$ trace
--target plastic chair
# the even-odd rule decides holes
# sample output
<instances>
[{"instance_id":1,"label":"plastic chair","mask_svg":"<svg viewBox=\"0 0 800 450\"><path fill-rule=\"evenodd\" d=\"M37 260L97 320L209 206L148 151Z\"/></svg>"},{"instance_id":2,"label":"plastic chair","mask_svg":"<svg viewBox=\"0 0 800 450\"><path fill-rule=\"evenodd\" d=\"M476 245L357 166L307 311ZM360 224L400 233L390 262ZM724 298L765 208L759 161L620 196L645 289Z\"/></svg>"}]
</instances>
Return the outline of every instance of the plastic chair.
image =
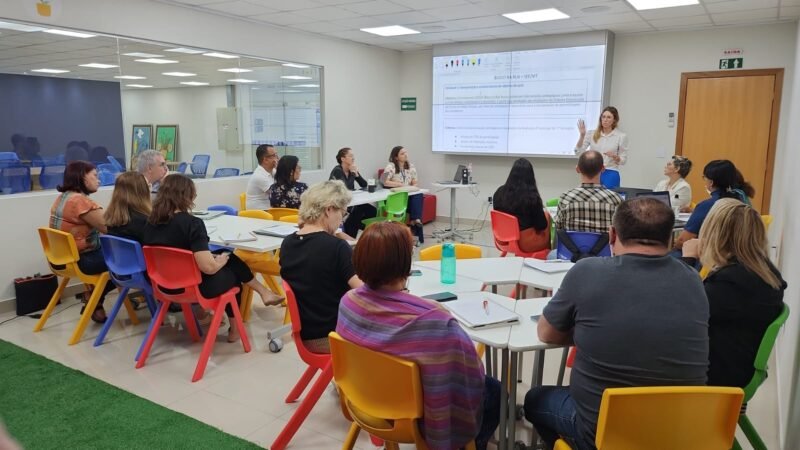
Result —
<instances>
[{"instance_id":1,"label":"plastic chair","mask_svg":"<svg viewBox=\"0 0 800 450\"><path fill-rule=\"evenodd\" d=\"M207 210L212 211L224 211L226 216L227 215L236 216L238 215L238 211L234 208L230 206L226 205L212 205L207 208Z\"/></svg>"},{"instance_id":2,"label":"plastic chair","mask_svg":"<svg viewBox=\"0 0 800 450\"><path fill-rule=\"evenodd\" d=\"M101 186L114 186L116 178L114 173L109 170L110 164L100 164L97 169L97 173Z\"/></svg>"},{"instance_id":3,"label":"plastic chair","mask_svg":"<svg viewBox=\"0 0 800 450\"><path fill-rule=\"evenodd\" d=\"M0 171L0 180L3 189L11 188L11 193L27 192L31 190L31 182L30 167L24 166L15 166L11 167L3 167Z\"/></svg>"},{"instance_id":4,"label":"plastic chair","mask_svg":"<svg viewBox=\"0 0 800 450\"><path fill-rule=\"evenodd\" d=\"M167 247L144 246L143 251L148 275L151 281L153 293L156 299L160 301L155 321L151 326L150 332L145 336L144 346L136 365L137 370L144 366L155 339L171 303L177 303L181 305L191 337L195 341L199 341L198 329L192 317L191 304L198 303L205 309L214 311L214 315L206 335L205 341L192 378L192 382L201 379L214 346L219 328L228 305L232 308L235 325L238 329L245 353L250 352L250 345L237 303L236 298L239 288L234 287L217 297L209 299L202 295L199 288L202 278L191 251ZM169 293L162 290L180 290L180 293Z\"/></svg>"},{"instance_id":5,"label":"plastic chair","mask_svg":"<svg viewBox=\"0 0 800 450\"><path fill-rule=\"evenodd\" d=\"M253 218L267 220L275 220L272 214L262 210L252 210L246 209L238 211L238 216L243 217Z\"/></svg>"},{"instance_id":6,"label":"plastic chair","mask_svg":"<svg viewBox=\"0 0 800 450\"><path fill-rule=\"evenodd\" d=\"M280 218L279 221L284 222L296 224L299 222L299 215L285 215Z\"/></svg>"},{"instance_id":7,"label":"plastic chair","mask_svg":"<svg viewBox=\"0 0 800 450\"><path fill-rule=\"evenodd\" d=\"M455 244L456 259L472 259L481 258L482 254L479 246L468 244ZM438 244L421 250L419 256L420 261L428 261L441 260L442 244Z\"/></svg>"},{"instance_id":8,"label":"plastic chair","mask_svg":"<svg viewBox=\"0 0 800 450\"><path fill-rule=\"evenodd\" d=\"M100 239L101 247L105 262L109 269L109 276L119 289L120 293L106 321L94 342L95 347L102 345L105 337L116 317L122 304L126 303L126 308L130 306L128 302L127 295L130 289L139 289L143 292L151 318L156 316L156 306L149 280L146 277L146 268L141 246L138 242L123 238L110 235L101 235ZM155 322L151 320L150 328ZM140 357L138 351L136 358Z\"/></svg>"},{"instance_id":9,"label":"plastic chair","mask_svg":"<svg viewBox=\"0 0 800 450\"><path fill-rule=\"evenodd\" d=\"M773 216L769 215L761 215L761 218L765 228L765 231L768 231L769 227L773 221Z\"/></svg>"},{"instance_id":10,"label":"plastic chair","mask_svg":"<svg viewBox=\"0 0 800 450\"><path fill-rule=\"evenodd\" d=\"M345 417L353 423L342 447L352 449L361 430L365 430L372 435L385 440L387 449L397 448L397 443L413 443L419 449L429 448L420 432L419 423L423 416L423 392L418 365L413 362L362 347L346 340L335 332L329 334L334 378L339 391L342 411ZM474 449L474 441L465 448Z\"/></svg>"},{"instance_id":11,"label":"plastic chair","mask_svg":"<svg viewBox=\"0 0 800 450\"><path fill-rule=\"evenodd\" d=\"M63 182L63 178L66 166L64 165L46 165L42 167L39 178L39 184L42 189L53 189Z\"/></svg>"},{"instance_id":12,"label":"plastic chair","mask_svg":"<svg viewBox=\"0 0 800 450\"><path fill-rule=\"evenodd\" d=\"M277 254L255 252L238 249L234 252L242 261L246 263L253 273L257 274L261 274L265 285L271 290L277 294L283 296L283 292L280 286L274 278L280 276L280 268ZM242 304L241 309L244 322L248 321L250 317L252 308L252 290L245 285L242 292ZM273 220L273 216L262 210L240 210L238 215L241 217L246 217L267 220ZM288 314L285 318L285 323L288 323Z\"/></svg>"},{"instance_id":13,"label":"plastic chair","mask_svg":"<svg viewBox=\"0 0 800 450\"><path fill-rule=\"evenodd\" d=\"M491 210L491 221L495 244L503 257L510 253L515 256L522 257L528 257L540 259L546 259L549 249L545 249L531 253L522 251L519 247L520 232L518 219L512 215L495 210ZM548 223L551 223L550 215L545 211Z\"/></svg>"},{"instance_id":14,"label":"plastic chair","mask_svg":"<svg viewBox=\"0 0 800 450\"><path fill-rule=\"evenodd\" d=\"M405 223L407 220L408 192L404 191L390 193L384 203L378 202L378 211L376 217L361 220L366 227L373 223L387 221L393 221Z\"/></svg>"},{"instance_id":15,"label":"plastic chair","mask_svg":"<svg viewBox=\"0 0 800 450\"><path fill-rule=\"evenodd\" d=\"M115 174L120 172L116 169L114 165L107 163L96 164L96 169L98 172L103 171L110 172L108 173Z\"/></svg>"},{"instance_id":16,"label":"plastic chair","mask_svg":"<svg viewBox=\"0 0 800 450\"><path fill-rule=\"evenodd\" d=\"M283 429L269 448L273 450L284 450L317 402L333 377L331 354L321 354L310 352L305 346L300 336L301 324L298 306L294 293L288 284L283 280L283 286L285 293L292 326L292 337L300 357L309 366L285 399L285 403L292 403L297 400L307 387L317 371L321 372L312 386Z\"/></svg>"},{"instance_id":17,"label":"plastic chair","mask_svg":"<svg viewBox=\"0 0 800 450\"><path fill-rule=\"evenodd\" d=\"M239 196L240 210L244 210L247 209L246 206L246 193L244 192L242 193L240 193Z\"/></svg>"},{"instance_id":18,"label":"plastic chair","mask_svg":"<svg viewBox=\"0 0 800 450\"><path fill-rule=\"evenodd\" d=\"M744 388L744 406L739 416L738 423L750 444L756 450L767 450L766 446L746 414L746 405L752 398L755 394L758 388L768 376L768 359L774 347L778 332L786 321L789 315L789 307L784 303L783 312L769 325L761 341L754 363L755 372L753 377L749 383ZM733 449L737 450L741 450L740 444L735 439Z\"/></svg>"},{"instance_id":19,"label":"plastic chair","mask_svg":"<svg viewBox=\"0 0 800 450\"><path fill-rule=\"evenodd\" d=\"M19 158L16 152L0 152L0 161L5 162L18 162Z\"/></svg>"},{"instance_id":20,"label":"plastic chair","mask_svg":"<svg viewBox=\"0 0 800 450\"><path fill-rule=\"evenodd\" d=\"M210 155L204 154L198 154L194 156L190 165L191 174L189 176L192 178L205 178L210 160Z\"/></svg>"},{"instance_id":21,"label":"plastic chair","mask_svg":"<svg viewBox=\"0 0 800 450\"><path fill-rule=\"evenodd\" d=\"M214 173L213 178L228 177L238 176L239 174L239 169L235 168L217 168Z\"/></svg>"},{"instance_id":22,"label":"plastic chair","mask_svg":"<svg viewBox=\"0 0 800 450\"><path fill-rule=\"evenodd\" d=\"M273 217L273 220L279 220L283 217L289 215L299 215L299 210L292 208L287 208L273 207L275 208L270 208L266 211Z\"/></svg>"},{"instance_id":23,"label":"plastic chair","mask_svg":"<svg viewBox=\"0 0 800 450\"><path fill-rule=\"evenodd\" d=\"M677 387L655 387L609 388L604 391L600 407L595 443L598 450L674 450L729 450L733 442L737 419L744 394L740 388L699 386L681 386ZM571 449L563 440L559 440L554 449Z\"/></svg>"},{"instance_id":24,"label":"plastic chair","mask_svg":"<svg viewBox=\"0 0 800 450\"><path fill-rule=\"evenodd\" d=\"M553 198L548 200L547 200L545 204L546 207L557 207L559 202L559 198Z\"/></svg>"},{"instance_id":25,"label":"plastic chair","mask_svg":"<svg viewBox=\"0 0 800 450\"><path fill-rule=\"evenodd\" d=\"M107 158L108 162L113 166L116 172L124 172L125 170L124 166L120 164L118 160L114 156L108 155Z\"/></svg>"},{"instance_id":26,"label":"plastic chair","mask_svg":"<svg viewBox=\"0 0 800 450\"><path fill-rule=\"evenodd\" d=\"M69 345L74 345L80 340L97 305L109 279L109 272L92 275L83 273L78 266L79 253L73 236L69 233L46 227L40 227L38 231L45 256L53 273L63 278L34 328L34 332L40 331L45 325L53 310L59 301L64 290L71 278L76 278L86 284L93 286L92 292L79 321L69 341ZM127 304L132 323L138 323L133 309Z\"/></svg>"},{"instance_id":27,"label":"plastic chair","mask_svg":"<svg viewBox=\"0 0 800 450\"><path fill-rule=\"evenodd\" d=\"M176 169L176 172L181 174L185 174L186 170L188 167L188 163L184 162L180 162Z\"/></svg>"},{"instance_id":28,"label":"plastic chair","mask_svg":"<svg viewBox=\"0 0 800 450\"><path fill-rule=\"evenodd\" d=\"M594 245L601 235L600 233L584 232L567 231L567 233L577 247L583 252L588 252ZM557 257L560 259L570 260L572 257L572 253L560 241L557 245ZM611 252L610 245L606 245L596 256L611 256Z\"/></svg>"}]
</instances>

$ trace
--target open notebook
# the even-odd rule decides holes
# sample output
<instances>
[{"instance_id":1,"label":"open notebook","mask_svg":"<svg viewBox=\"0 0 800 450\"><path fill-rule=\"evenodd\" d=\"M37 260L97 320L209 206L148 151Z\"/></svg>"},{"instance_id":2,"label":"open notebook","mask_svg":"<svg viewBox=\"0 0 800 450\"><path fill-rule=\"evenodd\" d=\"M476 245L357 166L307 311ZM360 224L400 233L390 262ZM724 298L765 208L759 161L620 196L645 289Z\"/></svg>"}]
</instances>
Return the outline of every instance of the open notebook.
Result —
<instances>
[{"instance_id":1,"label":"open notebook","mask_svg":"<svg viewBox=\"0 0 800 450\"><path fill-rule=\"evenodd\" d=\"M514 323L519 321L519 316L512 311L490 300L486 300L488 304L487 308L484 308L484 300L480 299L470 298L442 303L453 315L460 323L470 328L481 328L504 325Z\"/></svg>"},{"instance_id":2,"label":"open notebook","mask_svg":"<svg viewBox=\"0 0 800 450\"><path fill-rule=\"evenodd\" d=\"M295 225L290 225L270 225L254 231L254 233L262 235L277 237L285 237L297 232L299 228Z\"/></svg>"},{"instance_id":3,"label":"open notebook","mask_svg":"<svg viewBox=\"0 0 800 450\"><path fill-rule=\"evenodd\" d=\"M555 273L568 271L575 265L571 261L565 260L543 260L532 258L525 258L523 263L527 266L545 273Z\"/></svg>"},{"instance_id":4,"label":"open notebook","mask_svg":"<svg viewBox=\"0 0 800 450\"><path fill-rule=\"evenodd\" d=\"M220 216L225 214L225 212L216 210L211 211L203 210L196 210L191 212L193 216L200 218L203 220L209 220Z\"/></svg>"}]
</instances>

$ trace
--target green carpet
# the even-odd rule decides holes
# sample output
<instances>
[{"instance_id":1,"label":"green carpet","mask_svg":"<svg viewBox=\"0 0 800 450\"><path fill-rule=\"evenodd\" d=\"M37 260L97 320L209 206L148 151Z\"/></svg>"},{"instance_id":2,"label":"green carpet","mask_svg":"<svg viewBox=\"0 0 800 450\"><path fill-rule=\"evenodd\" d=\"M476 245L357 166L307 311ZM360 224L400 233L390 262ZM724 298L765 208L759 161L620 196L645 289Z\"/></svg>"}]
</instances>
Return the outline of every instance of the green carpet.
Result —
<instances>
[{"instance_id":1,"label":"green carpet","mask_svg":"<svg viewBox=\"0 0 800 450\"><path fill-rule=\"evenodd\" d=\"M0 416L10 434L26 449L210 449L257 449L256 445L228 434L180 413L175 412L0 339Z\"/></svg>"}]
</instances>

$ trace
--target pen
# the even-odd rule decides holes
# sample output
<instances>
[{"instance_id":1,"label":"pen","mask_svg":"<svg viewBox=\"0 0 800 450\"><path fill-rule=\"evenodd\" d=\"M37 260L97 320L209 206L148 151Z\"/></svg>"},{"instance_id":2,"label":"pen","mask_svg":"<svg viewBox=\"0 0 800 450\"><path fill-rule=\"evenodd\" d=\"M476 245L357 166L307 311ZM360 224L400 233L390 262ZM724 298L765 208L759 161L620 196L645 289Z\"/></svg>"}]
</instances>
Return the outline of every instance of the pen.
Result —
<instances>
[{"instance_id":1,"label":"pen","mask_svg":"<svg viewBox=\"0 0 800 450\"><path fill-rule=\"evenodd\" d=\"M489 302L488 300L484 300L483 303L483 308L487 317L489 314Z\"/></svg>"},{"instance_id":2,"label":"pen","mask_svg":"<svg viewBox=\"0 0 800 450\"><path fill-rule=\"evenodd\" d=\"M556 259L554 260L544 260L545 263L567 263L572 261L560 259Z\"/></svg>"}]
</instances>

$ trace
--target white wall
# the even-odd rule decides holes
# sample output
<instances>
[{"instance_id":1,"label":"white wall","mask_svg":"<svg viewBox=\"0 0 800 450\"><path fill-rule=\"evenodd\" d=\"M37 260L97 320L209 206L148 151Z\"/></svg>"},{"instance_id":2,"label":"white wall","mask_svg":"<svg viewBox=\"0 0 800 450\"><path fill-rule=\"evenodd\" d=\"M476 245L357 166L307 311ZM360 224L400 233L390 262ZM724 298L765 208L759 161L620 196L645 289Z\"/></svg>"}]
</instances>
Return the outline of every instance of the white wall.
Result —
<instances>
[{"instance_id":1,"label":"white wall","mask_svg":"<svg viewBox=\"0 0 800 450\"><path fill-rule=\"evenodd\" d=\"M779 152L784 145L790 92L794 76L794 62L796 23L775 25L719 29L711 31L679 32L616 36L613 60L610 103L619 109L621 116L620 128L629 134L631 148L627 165L620 170L624 186L653 187L662 176L662 170L667 158L674 153L676 128L667 128L667 114L678 110L681 72L717 70L722 50L728 48L743 48L745 69L782 67L786 68L778 143ZM475 218L482 211L487 198L507 177L513 158L503 157L436 155L431 152L431 116L432 52L428 50L402 54L402 82L401 93L403 97L417 97L417 111L400 113L403 145L409 146L413 163L417 163L423 183L452 177L457 164L471 161L475 167L475 178L480 184L480 197L458 196L458 210L461 217ZM573 160L531 158L543 198L553 198L577 183ZM438 215L449 215L449 194L438 195ZM704 162L695 162L701 169Z\"/></svg>"}]
</instances>

